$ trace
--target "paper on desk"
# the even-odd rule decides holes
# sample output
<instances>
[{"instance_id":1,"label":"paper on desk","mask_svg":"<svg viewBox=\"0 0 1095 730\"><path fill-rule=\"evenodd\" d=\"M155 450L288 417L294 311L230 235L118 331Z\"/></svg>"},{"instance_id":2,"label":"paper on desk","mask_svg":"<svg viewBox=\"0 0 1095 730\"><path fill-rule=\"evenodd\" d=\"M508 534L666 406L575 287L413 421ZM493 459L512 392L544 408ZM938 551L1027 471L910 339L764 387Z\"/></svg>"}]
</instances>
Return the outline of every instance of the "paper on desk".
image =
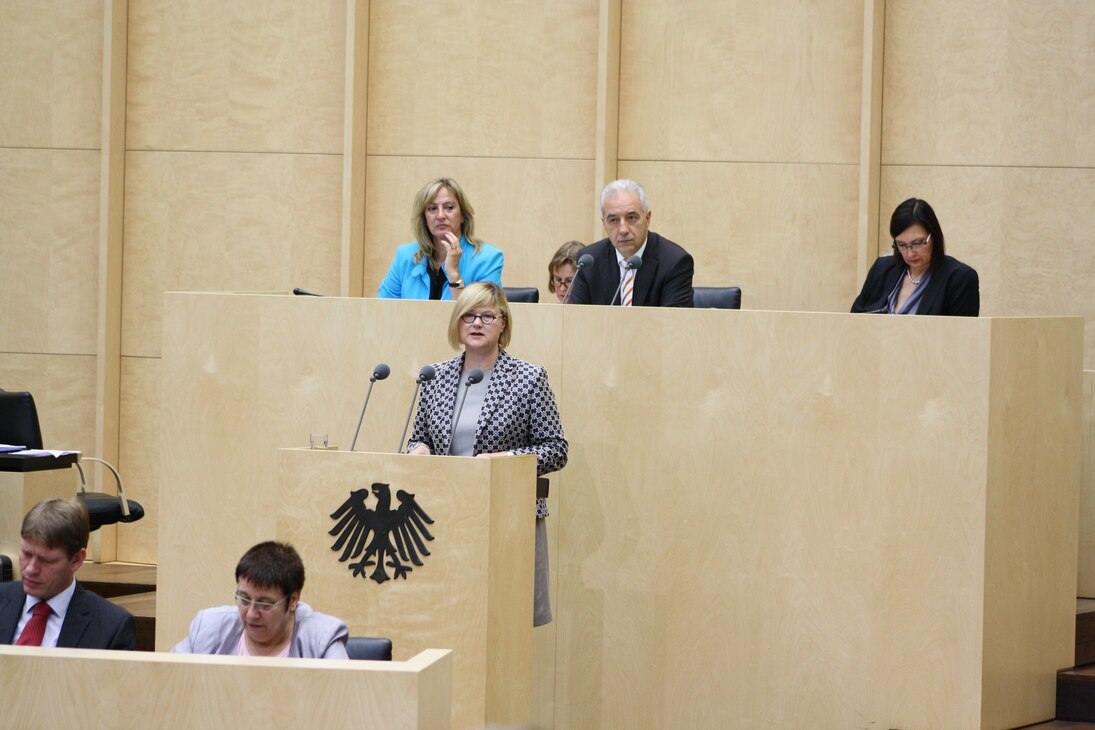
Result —
<instances>
[{"instance_id":1,"label":"paper on desk","mask_svg":"<svg viewBox=\"0 0 1095 730\"><path fill-rule=\"evenodd\" d=\"M0 444L0 453L15 452L25 450L25 446L16 445Z\"/></svg>"},{"instance_id":2,"label":"paper on desk","mask_svg":"<svg viewBox=\"0 0 1095 730\"><path fill-rule=\"evenodd\" d=\"M66 455L80 453L77 451L51 450L42 450L22 449L8 453L18 456L51 456L55 458Z\"/></svg>"}]
</instances>

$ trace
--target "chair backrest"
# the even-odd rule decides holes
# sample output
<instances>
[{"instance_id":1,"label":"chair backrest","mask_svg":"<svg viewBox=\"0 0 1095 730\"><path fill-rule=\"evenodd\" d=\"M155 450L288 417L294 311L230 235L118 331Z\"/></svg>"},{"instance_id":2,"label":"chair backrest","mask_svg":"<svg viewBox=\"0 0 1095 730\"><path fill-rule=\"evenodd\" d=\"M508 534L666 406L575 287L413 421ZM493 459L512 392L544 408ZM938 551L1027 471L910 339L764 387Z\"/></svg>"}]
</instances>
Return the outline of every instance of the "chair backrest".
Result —
<instances>
[{"instance_id":1,"label":"chair backrest","mask_svg":"<svg viewBox=\"0 0 1095 730\"><path fill-rule=\"evenodd\" d=\"M741 309L741 287L693 287L693 308Z\"/></svg>"},{"instance_id":2,"label":"chair backrest","mask_svg":"<svg viewBox=\"0 0 1095 730\"><path fill-rule=\"evenodd\" d=\"M356 637L352 636L348 638L346 649L350 659L361 660L369 660L392 661L392 641L386 638L366 637Z\"/></svg>"},{"instance_id":3,"label":"chair backrest","mask_svg":"<svg viewBox=\"0 0 1095 730\"><path fill-rule=\"evenodd\" d=\"M534 303L538 303L539 299L539 289L531 287L502 287L508 301L513 302Z\"/></svg>"},{"instance_id":4,"label":"chair backrest","mask_svg":"<svg viewBox=\"0 0 1095 730\"><path fill-rule=\"evenodd\" d=\"M0 391L0 444L21 445L31 449L43 449L43 442L37 412L33 397L29 392L18 392Z\"/></svg>"}]
</instances>

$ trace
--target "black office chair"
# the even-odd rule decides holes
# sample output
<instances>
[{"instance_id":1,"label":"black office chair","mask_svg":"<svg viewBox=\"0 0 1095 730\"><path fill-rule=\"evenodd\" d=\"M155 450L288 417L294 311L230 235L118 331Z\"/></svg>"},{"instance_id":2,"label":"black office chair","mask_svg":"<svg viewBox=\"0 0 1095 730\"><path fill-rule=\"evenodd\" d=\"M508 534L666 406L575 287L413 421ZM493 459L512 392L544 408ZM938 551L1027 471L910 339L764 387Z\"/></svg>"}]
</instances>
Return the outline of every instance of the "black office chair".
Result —
<instances>
[{"instance_id":1,"label":"black office chair","mask_svg":"<svg viewBox=\"0 0 1095 730\"><path fill-rule=\"evenodd\" d=\"M360 660L392 661L392 640L385 638L363 637L348 637L346 648L349 659Z\"/></svg>"},{"instance_id":2,"label":"black office chair","mask_svg":"<svg viewBox=\"0 0 1095 730\"><path fill-rule=\"evenodd\" d=\"M84 503L89 513L90 530L94 531L107 524L134 522L142 518L146 512L138 502L126 499L121 478L117 470L109 463L101 459L81 455L75 463L80 477L81 487L77 495ZM32 395L28 392L10 392L0 390L0 443L24 446L29 449L43 449L43 440L36 408ZM88 492L81 461L94 461L106 466L114 476L118 485L118 496L97 492Z\"/></svg>"},{"instance_id":3,"label":"black office chair","mask_svg":"<svg viewBox=\"0 0 1095 730\"><path fill-rule=\"evenodd\" d=\"M693 287L693 308L741 309L741 287Z\"/></svg>"},{"instance_id":4,"label":"black office chair","mask_svg":"<svg viewBox=\"0 0 1095 730\"><path fill-rule=\"evenodd\" d=\"M32 395L28 392L12 392L0 390L0 443L5 444L23 446L29 449L43 449L43 442L36 408Z\"/></svg>"},{"instance_id":5,"label":"black office chair","mask_svg":"<svg viewBox=\"0 0 1095 730\"><path fill-rule=\"evenodd\" d=\"M538 303L539 299L539 289L531 287L502 287L508 302Z\"/></svg>"}]
</instances>

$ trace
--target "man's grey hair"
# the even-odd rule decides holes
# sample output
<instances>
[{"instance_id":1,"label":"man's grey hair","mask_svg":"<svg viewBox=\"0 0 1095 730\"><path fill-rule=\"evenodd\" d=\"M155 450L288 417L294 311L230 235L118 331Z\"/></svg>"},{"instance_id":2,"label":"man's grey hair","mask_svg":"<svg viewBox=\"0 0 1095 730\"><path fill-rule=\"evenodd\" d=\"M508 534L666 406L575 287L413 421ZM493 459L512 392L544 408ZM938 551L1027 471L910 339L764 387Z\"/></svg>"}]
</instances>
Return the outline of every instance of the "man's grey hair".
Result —
<instances>
[{"instance_id":1,"label":"man's grey hair","mask_svg":"<svg viewBox=\"0 0 1095 730\"><path fill-rule=\"evenodd\" d=\"M638 195L642 212L647 213L650 209L649 203L644 189L638 182L628 179L618 179L606 185L601 192L600 199L600 207L602 218L604 218L605 202L608 197L616 193L625 192L634 193Z\"/></svg>"}]
</instances>

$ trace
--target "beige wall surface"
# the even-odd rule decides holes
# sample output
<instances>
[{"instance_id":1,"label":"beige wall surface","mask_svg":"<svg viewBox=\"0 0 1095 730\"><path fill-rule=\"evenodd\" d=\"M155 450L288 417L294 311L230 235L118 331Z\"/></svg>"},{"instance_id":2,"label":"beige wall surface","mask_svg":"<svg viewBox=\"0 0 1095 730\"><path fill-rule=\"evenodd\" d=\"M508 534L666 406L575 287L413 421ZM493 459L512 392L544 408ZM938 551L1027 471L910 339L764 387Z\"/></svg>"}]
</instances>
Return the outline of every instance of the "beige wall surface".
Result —
<instances>
[{"instance_id":1,"label":"beige wall surface","mask_svg":"<svg viewBox=\"0 0 1095 730\"><path fill-rule=\"evenodd\" d=\"M537 658L537 682L554 667L553 715L537 710L544 725L558 727L753 727L768 722L785 727L866 725L965 728L1016 726L1053 717L1055 671L1072 662L1079 460L1081 322L1076 318L893 318L817 313L687 311L529 306L518 309L513 353L548 367L572 447L568 467L552 476L552 523L556 524L555 659ZM279 504L255 498L270 490L278 447L302 444L307 430L352 432L370 364L388 358L394 373L375 393L362 433L367 449L389 450L401 431L418 365L446 352L438 336L406 338L407 330L440 334L450 305L425 302L176 294L168 297L164 384L164 500L187 500L187 484L199 482L224 497L217 510L161 547L160 573L203 594L210 586L192 545L209 545L208 529L241 544L269 536ZM184 626L191 612L168 600L161 608L165 625ZM1051 540L1036 526L1055 524Z\"/></svg>"},{"instance_id":2,"label":"beige wall surface","mask_svg":"<svg viewBox=\"0 0 1095 730\"><path fill-rule=\"evenodd\" d=\"M948 253L974 266L981 276L982 314L997 316L1066 315L1085 317L1084 367L1091 368L1095 359L1095 254L1088 243L1095 221L1090 202L1095 192L1095 108L1095 43L1095 4L1073 0L1038 2L979 0L887 3L886 7L881 198L879 247L885 250L889 217L896 203L911 196L926 198L936 209L948 240Z\"/></svg>"}]
</instances>

